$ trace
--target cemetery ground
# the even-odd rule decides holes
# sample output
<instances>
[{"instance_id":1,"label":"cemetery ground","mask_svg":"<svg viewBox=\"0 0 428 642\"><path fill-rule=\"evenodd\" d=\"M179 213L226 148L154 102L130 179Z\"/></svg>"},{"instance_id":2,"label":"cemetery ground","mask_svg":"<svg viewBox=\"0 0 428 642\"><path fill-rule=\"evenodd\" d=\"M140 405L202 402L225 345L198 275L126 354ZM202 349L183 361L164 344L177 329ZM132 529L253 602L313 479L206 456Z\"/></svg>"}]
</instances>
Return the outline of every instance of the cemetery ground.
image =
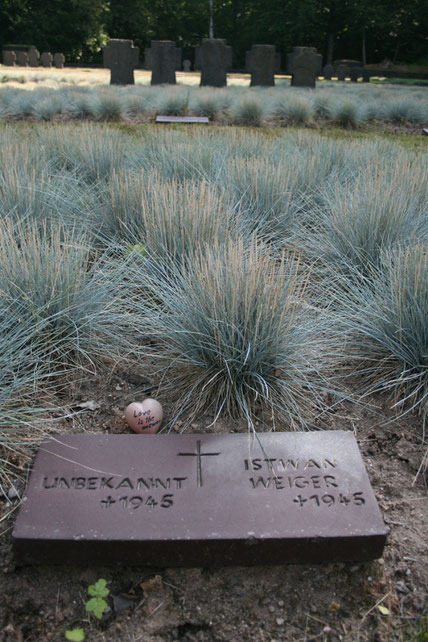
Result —
<instances>
[{"instance_id":1,"label":"cemetery ground","mask_svg":"<svg viewBox=\"0 0 428 642\"><path fill-rule=\"evenodd\" d=\"M128 434L122 411L133 400L159 395L165 409L165 424L176 432L248 432L249 420L256 430L341 429L354 431L389 533L383 558L372 562L185 569L111 567L36 566L19 568L14 561L10 536L20 499L0 497L0 639L9 642L65 639L65 630L83 627L87 641L275 641L422 642L427 639L427 499L424 418L426 412L427 162L423 136L396 133L388 137L334 132L332 136L296 129L192 128L85 123L12 123L1 125L0 201L1 205L0 282L1 411L0 430L2 488L22 492L35 444L43 430L64 433ZM101 577L107 579L109 609L99 622L85 612L87 589ZM202 370L197 353L217 368L198 384ZM230 367L243 386L227 389ZM226 332L242 323L242 344ZM222 385L205 393L215 371ZM274 403L262 402L265 384ZM249 362L256 376L248 381Z\"/></svg>"},{"instance_id":2,"label":"cemetery ground","mask_svg":"<svg viewBox=\"0 0 428 642\"><path fill-rule=\"evenodd\" d=\"M1 585L0 621L3 629L2 640L9 642L17 640L64 640L64 631L82 626L89 641L189 641L298 641L323 640L424 642L427 633L426 588L428 581L426 535L426 486L421 475L414 484L423 453L419 438L420 421L415 417L385 424L390 405L385 397L375 395L362 407L346 401L320 423L324 428L354 430L386 524L390 530L383 558L372 562L299 565L180 569L115 567L15 567L9 536L16 512L3 520L0 547L2 580ZM108 381L92 378L70 395L70 407L94 400L99 408L61 423L60 432L129 434L123 415L123 406L142 396L140 391L156 384L156 378L120 371L111 375ZM111 609L100 623L85 613L88 587L100 578L106 578L110 592L108 602ZM212 427L212 415L205 415L192 423L185 432L246 432L246 422L222 420ZM13 507L2 502L2 516L6 515ZM166 403L166 415L171 413Z\"/></svg>"},{"instance_id":3,"label":"cemetery ground","mask_svg":"<svg viewBox=\"0 0 428 642\"><path fill-rule=\"evenodd\" d=\"M0 73L3 86L0 95L0 120L11 122L26 120L33 122L63 122L79 120L120 122L132 124L154 122L157 115L196 116L208 117L211 124L257 126L270 128L296 126L321 129L335 127L375 132L385 130L421 134L428 123L428 88L424 86L403 86L386 83L384 78L368 83L318 80L315 90L294 88L290 93L290 77L276 76L276 87L250 87L250 74L228 74L228 89L215 89L208 87L199 87L200 72L177 72L177 85L158 85L150 87L151 71L135 70L135 84L124 93L119 85L108 86L110 70L106 69L69 68L65 69L9 68L3 66Z\"/></svg>"}]
</instances>

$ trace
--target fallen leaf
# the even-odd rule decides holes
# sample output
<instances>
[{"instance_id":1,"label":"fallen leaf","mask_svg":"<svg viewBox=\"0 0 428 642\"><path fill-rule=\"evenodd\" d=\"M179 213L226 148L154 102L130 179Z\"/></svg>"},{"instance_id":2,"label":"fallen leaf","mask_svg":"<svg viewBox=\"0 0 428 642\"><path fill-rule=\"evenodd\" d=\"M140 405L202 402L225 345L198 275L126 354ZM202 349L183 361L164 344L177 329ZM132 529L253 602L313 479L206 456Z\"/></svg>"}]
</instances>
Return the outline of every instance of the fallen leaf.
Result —
<instances>
[{"instance_id":1,"label":"fallen leaf","mask_svg":"<svg viewBox=\"0 0 428 642\"><path fill-rule=\"evenodd\" d=\"M67 630L65 633L65 638L70 641L73 642L82 642L85 640L85 636L84 632L82 628L78 628L71 630Z\"/></svg>"},{"instance_id":2,"label":"fallen leaf","mask_svg":"<svg viewBox=\"0 0 428 642\"><path fill-rule=\"evenodd\" d=\"M76 407L89 410L94 411L100 408L101 407L99 403L93 400L88 401L77 404L76 403Z\"/></svg>"},{"instance_id":3,"label":"fallen leaf","mask_svg":"<svg viewBox=\"0 0 428 642\"><path fill-rule=\"evenodd\" d=\"M162 591L163 589L162 577L159 575L155 575L155 576L141 583L140 585L143 591L146 598L148 593L150 593Z\"/></svg>"}]
</instances>

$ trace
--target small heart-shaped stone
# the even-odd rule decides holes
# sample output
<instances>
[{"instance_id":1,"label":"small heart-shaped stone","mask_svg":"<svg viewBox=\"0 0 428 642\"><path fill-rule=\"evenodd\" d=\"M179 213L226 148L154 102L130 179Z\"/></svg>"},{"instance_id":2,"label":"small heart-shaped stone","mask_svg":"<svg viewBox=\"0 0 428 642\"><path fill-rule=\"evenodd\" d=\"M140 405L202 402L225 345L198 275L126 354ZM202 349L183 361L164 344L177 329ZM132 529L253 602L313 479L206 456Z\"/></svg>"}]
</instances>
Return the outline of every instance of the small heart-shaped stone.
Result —
<instances>
[{"instance_id":1,"label":"small heart-shaped stone","mask_svg":"<svg viewBox=\"0 0 428 642\"><path fill-rule=\"evenodd\" d=\"M127 406L125 410L125 419L132 430L137 433L144 434L155 434L159 429L161 425L163 417L163 410L161 404L155 399L147 398L142 403L134 402Z\"/></svg>"}]
</instances>

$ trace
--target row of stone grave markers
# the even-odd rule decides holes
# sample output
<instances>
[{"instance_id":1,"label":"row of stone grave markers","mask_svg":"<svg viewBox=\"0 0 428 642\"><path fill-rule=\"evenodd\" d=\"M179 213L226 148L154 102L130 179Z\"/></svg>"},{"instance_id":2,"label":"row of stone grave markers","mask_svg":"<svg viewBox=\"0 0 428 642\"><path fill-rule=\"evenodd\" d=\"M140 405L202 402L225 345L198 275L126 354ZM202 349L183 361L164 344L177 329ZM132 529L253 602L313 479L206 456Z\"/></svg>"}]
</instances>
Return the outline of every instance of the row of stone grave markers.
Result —
<instances>
[{"instance_id":1,"label":"row of stone grave markers","mask_svg":"<svg viewBox=\"0 0 428 642\"><path fill-rule=\"evenodd\" d=\"M331 80L334 74L338 81L345 81L348 76L352 82L357 82L361 78L364 83L370 82L371 74L370 70L355 66L349 67L343 64L338 64L335 71L332 65L326 64L323 69L323 75L325 80Z\"/></svg>"},{"instance_id":2,"label":"row of stone grave markers","mask_svg":"<svg viewBox=\"0 0 428 642\"><path fill-rule=\"evenodd\" d=\"M316 78L323 75L329 81L335 72L337 79L343 81L347 77L356 82L359 78L368 83L371 73L356 64L348 66L341 64L336 65L336 71L332 65L322 66L322 57L313 47L294 47L292 52L287 56L287 72L292 75L291 87L315 88ZM232 49L223 38L204 38L195 51L195 69L201 71L200 86L223 87L227 85L227 73L232 67ZM153 40L150 47L144 50L145 68L152 71L151 85L176 84L176 72L182 68L181 51L172 40ZM111 69L111 84L134 84L134 70L139 64L139 48L134 46L132 40L111 39L103 51L104 67ZM261 45L252 45L246 56L246 69L251 75L251 86L275 86L274 75L280 72L281 60L273 45ZM184 60L183 65L185 71L190 71L191 65L190 60Z\"/></svg>"},{"instance_id":3,"label":"row of stone grave markers","mask_svg":"<svg viewBox=\"0 0 428 642\"><path fill-rule=\"evenodd\" d=\"M25 51L3 51L3 65L8 66L37 67L41 64L44 68L52 68L52 61L55 67L60 69L64 68L65 60L65 56L61 53L55 53L53 57L50 52L44 52L40 55L36 49L32 49L27 52Z\"/></svg>"}]
</instances>

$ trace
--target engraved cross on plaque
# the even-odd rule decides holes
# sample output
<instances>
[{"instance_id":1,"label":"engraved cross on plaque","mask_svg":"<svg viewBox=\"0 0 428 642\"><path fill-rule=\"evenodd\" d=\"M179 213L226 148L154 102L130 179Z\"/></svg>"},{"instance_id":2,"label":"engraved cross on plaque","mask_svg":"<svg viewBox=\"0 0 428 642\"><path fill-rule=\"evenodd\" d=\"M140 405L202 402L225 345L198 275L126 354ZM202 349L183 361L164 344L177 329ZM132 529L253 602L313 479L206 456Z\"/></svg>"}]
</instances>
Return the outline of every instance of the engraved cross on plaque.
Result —
<instances>
[{"instance_id":1,"label":"engraved cross on plaque","mask_svg":"<svg viewBox=\"0 0 428 642\"><path fill-rule=\"evenodd\" d=\"M196 453L181 453L183 452L178 453L178 456L193 456L197 457L197 487L203 487L202 468L202 456L217 456L221 454L220 452L202 453L201 450L201 441L197 439L196 446Z\"/></svg>"}]
</instances>

